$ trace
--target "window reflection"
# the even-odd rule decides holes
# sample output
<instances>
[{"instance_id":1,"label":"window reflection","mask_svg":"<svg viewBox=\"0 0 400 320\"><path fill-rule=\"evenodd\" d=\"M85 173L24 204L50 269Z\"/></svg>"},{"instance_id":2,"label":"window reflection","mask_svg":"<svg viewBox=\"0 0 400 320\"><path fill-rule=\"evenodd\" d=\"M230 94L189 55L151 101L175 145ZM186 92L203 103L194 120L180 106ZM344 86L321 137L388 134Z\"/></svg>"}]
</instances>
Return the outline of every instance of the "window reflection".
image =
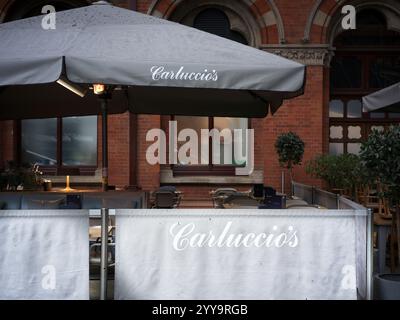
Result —
<instances>
[{"instance_id":1,"label":"window reflection","mask_svg":"<svg viewBox=\"0 0 400 320\"><path fill-rule=\"evenodd\" d=\"M389 118L394 119L400 119L400 113L390 113L388 114Z\"/></svg>"},{"instance_id":2,"label":"window reflection","mask_svg":"<svg viewBox=\"0 0 400 320\"><path fill-rule=\"evenodd\" d=\"M209 127L209 117L198 117L176 116L178 134L185 129L192 129L197 133L198 141L198 154L199 164L203 163L209 163L213 161L214 153L212 146L213 140L204 141L205 144L208 144L210 152L209 157L201 152L202 141L201 140L201 129L216 129L220 135L219 163L222 165L243 165L244 163L236 162L234 154L234 129L242 129L242 154L245 154L246 150L246 130L248 127L248 118L242 118L215 117L210 119L213 124L213 128ZM224 135L221 131L225 129L229 129L231 138L232 145L228 147L226 143L230 142L224 139ZM228 150L232 149L231 159L225 159L225 148ZM177 142L178 149L187 142L181 142ZM190 165L190 163L180 162L181 165ZM181 159L177 160L181 162Z\"/></svg>"},{"instance_id":3,"label":"window reflection","mask_svg":"<svg viewBox=\"0 0 400 320\"><path fill-rule=\"evenodd\" d=\"M84 117L73 117L63 118L62 135L62 153L63 165L70 166L94 166L97 162L97 116L88 116Z\"/></svg>"},{"instance_id":4,"label":"window reflection","mask_svg":"<svg viewBox=\"0 0 400 320\"><path fill-rule=\"evenodd\" d=\"M344 153L344 144L342 143L330 143L329 146L329 153L333 155L339 155Z\"/></svg>"},{"instance_id":5,"label":"window reflection","mask_svg":"<svg viewBox=\"0 0 400 320\"><path fill-rule=\"evenodd\" d=\"M358 155L360 153L361 147L361 143L348 143L347 146L347 153Z\"/></svg>"},{"instance_id":6,"label":"window reflection","mask_svg":"<svg viewBox=\"0 0 400 320\"><path fill-rule=\"evenodd\" d=\"M385 113L379 112L371 112L370 114L370 118L376 119L380 119L385 118Z\"/></svg>"},{"instance_id":7,"label":"window reflection","mask_svg":"<svg viewBox=\"0 0 400 320\"><path fill-rule=\"evenodd\" d=\"M384 88L391 85L396 83L400 77L400 61L399 57L395 56L386 56L382 57L378 57L371 62L370 67L370 82L369 84L371 88Z\"/></svg>"},{"instance_id":8,"label":"window reflection","mask_svg":"<svg viewBox=\"0 0 400 320\"><path fill-rule=\"evenodd\" d=\"M235 148L234 139L234 129L242 129L241 134L242 141L241 148L242 155L246 155L246 129L248 129L248 118L229 118L216 117L214 120L214 127L220 131L224 129L231 129L232 143L233 143L232 148L232 160L234 165L244 165L244 162L237 162L234 155L234 146ZM222 138L220 149L221 147L220 154L220 163L228 165L233 164L228 161L224 159L224 144L226 143Z\"/></svg>"},{"instance_id":9,"label":"window reflection","mask_svg":"<svg viewBox=\"0 0 400 320\"><path fill-rule=\"evenodd\" d=\"M333 118L342 118L344 115L344 106L342 101L340 100L331 100L329 106L329 116Z\"/></svg>"},{"instance_id":10,"label":"window reflection","mask_svg":"<svg viewBox=\"0 0 400 320\"><path fill-rule=\"evenodd\" d=\"M347 117L350 118L361 118L362 116L362 104L360 100L350 100L347 104Z\"/></svg>"},{"instance_id":11,"label":"window reflection","mask_svg":"<svg viewBox=\"0 0 400 320\"><path fill-rule=\"evenodd\" d=\"M30 163L32 164L37 163L43 165L53 165L57 164L57 118L52 118L50 119L44 119L22 120L21 123L21 157L23 163Z\"/></svg>"},{"instance_id":12,"label":"window reflection","mask_svg":"<svg viewBox=\"0 0 400 320\"><path fill-rule=\"evenodd\" d=\"M342 57L334 57L332 61L331 78L331 84L332 88L342 88L346 89L353 88L361 88L362 61L357 57L353 56L344 56Z\"/></svg>"},{"instance_id":13,"label":"window reflection","mask_svg":"<svg viewBox=\"0 0 400 320\"><path fill-rule=\"evenodd\" d=\"M180 116L176 116L175 119L177 121L177 125L178 135L182 130L187 129L191 129L195 131L197 135L200 140L197 141L198 145L198 160L200 164L204 162L208 163L208 158L203 154L201 154L201 129L209 129L209 117L198 117ZM187 136L186 141L177 141L178 151L189 139ZM190 165L190 163L184 162L180 162L181 165ZM178 157L178 161L183 160Z\"/></svg>"}]
</instances>

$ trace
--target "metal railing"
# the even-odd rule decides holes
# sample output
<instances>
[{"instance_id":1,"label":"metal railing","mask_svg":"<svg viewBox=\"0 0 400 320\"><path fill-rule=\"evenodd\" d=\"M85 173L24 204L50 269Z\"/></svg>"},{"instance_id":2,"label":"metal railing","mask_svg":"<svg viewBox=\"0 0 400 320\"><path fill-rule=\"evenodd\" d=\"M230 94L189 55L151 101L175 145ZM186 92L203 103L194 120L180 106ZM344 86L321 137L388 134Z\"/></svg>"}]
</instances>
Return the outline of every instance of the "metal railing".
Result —
<instances>
[{"instance_id":1,"label":"metal railing","mask_svg":"<svg viewBox=\"0 0 400 320\"><path fill-rule=\"evenodd\" d=\"M337 209L364 210L368 210L359 204L354 202L347 198L338 194L332 193L314 186L311 186L292 181L292 195L298 197L312 205L317 205L322 206L328 209Z\"/></svg>"},{"instance_id":2,"label":"metal railing","mask_svg":"<svg viewBox=\"0 0 400 320\"><path fill-rule=\"evenodd\" d=\"M292 195L300 198L312 205L318 205L328 209L341 210L353 210L360 214L356 217L357 231L356 238L358 242L359 250L365 251L366 279L366 295L365 297L368 301L373 299L373 237L373 215L372 211L353 201L341 195L326 191L314 186L310 186L293 181L291 186L292 190Z\"/></svg>"}]
</instances>

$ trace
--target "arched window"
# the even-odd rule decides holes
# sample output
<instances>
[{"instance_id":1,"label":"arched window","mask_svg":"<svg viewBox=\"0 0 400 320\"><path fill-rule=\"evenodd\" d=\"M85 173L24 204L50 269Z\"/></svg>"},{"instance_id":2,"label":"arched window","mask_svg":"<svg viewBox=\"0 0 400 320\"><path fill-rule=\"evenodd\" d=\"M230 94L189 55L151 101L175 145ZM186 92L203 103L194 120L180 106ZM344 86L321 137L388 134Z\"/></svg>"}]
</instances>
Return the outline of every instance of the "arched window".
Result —
<instances>
[{"instance_id":1,"label":"arched window","mask_svg":"<svg viewBox=\"0 0 400 320\"><path fill-rule=\"evenodd\" d=\"M400 114L388 113L362 113L362 97L380 89L391 85L400 81L400 33L388 29L386 17L380 11L372 9L365 9L358 12L356 29L342 32L335 39L333 45L336 49L335 55L332 60L330 72L330 100L329 111L330 123L329 138L330 154L351 153L358 154L361 142L365 140L373 128L381 129L383 130L391 124L400 122Z\"/></svg>"},{"instance_id":2,"label":"arched window","mask_svg":"<svg viewBox=\"0 0 400 320\"><path fill-rule=\"evenodd\" d=\"M196 28L207 32L212 33L225 38L242 43L248 45L247 41L243 35L239 32L232 30L229 19L225 13L221 10L214 8L209 8L200 12L195 18L193 25Z\"/></svg>"}]
</instances>

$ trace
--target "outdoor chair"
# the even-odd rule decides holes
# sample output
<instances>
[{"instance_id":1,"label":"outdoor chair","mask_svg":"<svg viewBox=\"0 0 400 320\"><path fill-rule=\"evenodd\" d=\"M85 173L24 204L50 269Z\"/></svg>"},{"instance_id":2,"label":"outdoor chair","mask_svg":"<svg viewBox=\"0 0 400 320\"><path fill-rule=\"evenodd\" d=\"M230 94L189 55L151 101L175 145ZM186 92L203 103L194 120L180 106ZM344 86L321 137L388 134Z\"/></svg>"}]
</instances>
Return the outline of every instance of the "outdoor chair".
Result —
<instances>
[{"instance_id":1,"label":"outdoor chair","mask_svg":"<svg viewBox=\"0 0 400 320\"><path fill-rule=\"evenodd\" d=\"M250 194L247 193L238 192L231 194L224 198L223 201L223 207L231 209L232 208L256 208L260 205L260 201L261 200L253 198Z\"/></svg>"},{"instance_id":2,"label":"outdoor chair","mask_svg":"<svg viewBox=\"0 0 400 320\"><path fill-rule=\"evenodd\" d=\"M91 227L91 237L95 237L97 239L89 241L89 255L90 271L90 275L91 279L96 279L100 276L101 258L101 237L100 228L95 228ZM116 227L109 227L108 238L108 257L107 262L109 269L110 275L113 275L115 264L115 236L114 232Z\"/></svg>"},{"instance_id":3,"label":"outdoor chair","mask_svg":"<svg viewBox=\"0 0 400 320\"><path fill-rule=\"evenodd\" d=\"M214 208L224 208L223 203L226 198L230 195L238 192L237 191L237 190L233 188L217 188L216 190L212 190L210 193L211 197L212 197L213 203Z\"/></svg>"},{"instance_id":4,"label":"outdoor chair","mask_svg":"<svg viewBox=\"0 0 400 320\"><path fill-rule=\"evenodd\" d=\"M171 186L163 186L165 187L161 187L153 193L153 203L152 208L159 209L171 209L176 208L179 206L181 199L181 192L177 191L175 187Z\"/></svg>"}]
</instances>

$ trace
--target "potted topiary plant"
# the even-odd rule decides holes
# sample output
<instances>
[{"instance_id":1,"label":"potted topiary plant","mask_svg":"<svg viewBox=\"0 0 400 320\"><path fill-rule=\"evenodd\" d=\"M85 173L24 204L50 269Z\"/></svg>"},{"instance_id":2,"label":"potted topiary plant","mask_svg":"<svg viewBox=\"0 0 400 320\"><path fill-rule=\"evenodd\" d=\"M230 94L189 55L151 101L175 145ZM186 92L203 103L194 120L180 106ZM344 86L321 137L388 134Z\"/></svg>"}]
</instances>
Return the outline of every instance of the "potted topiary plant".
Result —
<instances>
[{"instance_id":1,"label":"potted topiary plant","mask_svg":"<svg viewBox=\"0 0 400 320\"><path fill-rule=\"evenodd\" d=\"M392 231L397 225L397 232L398 252L400 257L400 126L391 126L388 131L382 132L374 130L366 142L362 143L360 155L365 164L368 174L381 184L385 186L385 197L391 200L395 207L395 211L392 218ZM400 274L379 274L376 276L377 286L377 291L378 297L385 299L400 299Z\"/></svg>"},{"instance_id":2,"label":"potted topiary plant","mask_svg":"<svg viewBox=\"0 0 400 320\"><path fill-rule=\"evenodd\" d=\"M289 133L284 133L278 136L275 144L275 148L279 158L279 162L281 167L288 169L290 177L291 185L293 180L293 172L292 170L295 165L300 165L302 161L304 153L305 144L297 134L292 132L287 132Z\"/></svg>"}]
</instances>

